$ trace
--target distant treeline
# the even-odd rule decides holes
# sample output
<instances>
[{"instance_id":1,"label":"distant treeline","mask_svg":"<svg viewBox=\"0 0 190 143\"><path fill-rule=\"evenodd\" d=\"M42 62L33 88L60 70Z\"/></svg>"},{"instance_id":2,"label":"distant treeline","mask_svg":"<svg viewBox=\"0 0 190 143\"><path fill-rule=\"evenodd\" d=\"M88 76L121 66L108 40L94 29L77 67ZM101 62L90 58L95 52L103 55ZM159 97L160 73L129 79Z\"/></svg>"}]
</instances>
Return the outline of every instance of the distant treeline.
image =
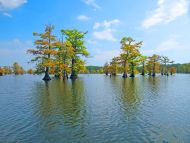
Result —
<instances>
[{"instance_id":1,"label":"distant treeline","mask_svg":"<svg viewBox=\"0 0 190 143\"><path fill-rule=\"evenodd\" d=\"M177 69L177 73L190 73L190 63L186 63L184 64L174 64L167 66L170 67L175 67Z\"/></svg>"},{"instance_id":2,"label":"distant treeline","mask_svg":"<svg viewBox=\"0 0 190 143\"><path fill-rule=\"evenodd\" d=\"M11 66L0 66L0 76L12 74L19 75L25 74L26 73L31 74L35 74L36 71L32 69L30 69L26 71L25 71L23 67L21 66L16 62Z\"/></svg>"},{"instance_id":3,"label":"distant treeline","mask_svg":"<svg viewBox=\"0 0 190 143\"><path fill-rule=\"evenodd\" d=\"M190 73L190 63L181 64L177 63L179 64L174 64L168 65L169 69L171 67L175 67L177 69L177 73ZM104 73L103 68L104 67L98 66L86 66L87 70L87 73L93 74L96 73ZM142 69L143 68L139 67L137 69L139 72L140 74L140 72ZM122 73L122 71L118 72L121 73Z\"/></svg>"}]
</instances>

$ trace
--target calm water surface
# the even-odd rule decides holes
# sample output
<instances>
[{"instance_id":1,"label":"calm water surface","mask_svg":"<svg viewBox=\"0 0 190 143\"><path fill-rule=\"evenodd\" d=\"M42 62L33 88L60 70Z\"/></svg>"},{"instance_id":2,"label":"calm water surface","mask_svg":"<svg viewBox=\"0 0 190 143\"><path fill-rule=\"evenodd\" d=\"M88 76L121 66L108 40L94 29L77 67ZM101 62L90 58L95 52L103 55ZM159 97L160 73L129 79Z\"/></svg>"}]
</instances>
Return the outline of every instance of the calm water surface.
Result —
<instances>
[{"instance_id":1,"label":"calm water surface","mask_svg":"<svg viewBox=\"0 0 190 143\"><path fill-rule=\"evenodd\" d=\"M88 143L147 143L151 142L162 143L190 143L190 75L184 75L182 74L169 77L163 77L159 76L155 78L141 77L123 79L119 76L111 78L103 75L80 75L80 78L74 81L70 80L66 82L54 79L47 83L43 82L41 76L26 75L22 76L6 76L0 77L0 143Z\"/></svg>"}]
</instances>

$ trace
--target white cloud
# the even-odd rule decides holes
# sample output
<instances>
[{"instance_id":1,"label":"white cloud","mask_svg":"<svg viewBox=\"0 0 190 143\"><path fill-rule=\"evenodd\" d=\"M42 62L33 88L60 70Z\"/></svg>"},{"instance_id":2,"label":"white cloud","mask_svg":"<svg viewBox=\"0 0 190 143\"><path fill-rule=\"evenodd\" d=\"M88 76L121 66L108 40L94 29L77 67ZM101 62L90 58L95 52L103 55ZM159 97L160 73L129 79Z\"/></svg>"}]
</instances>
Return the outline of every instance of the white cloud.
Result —
<instances>
[{"instance_id":1,"label":"white cloud","mask_svg":"<svg viewBox=\"0 0 190 143\"><path fill-rule=\"evenodd\" d=\"M3 14L3 15L8 16L10 17L11 15L10 16L9 11L13 10L13 9L17 8L26 3L27 3L27 0L0 0L0 12L4 13Z\"/></svg>"},{"instance_id":2,"label":"white cloud","mask_svg":"<svg viewBox=\"0 0 190 143\"><path fill-rule=\"evenodd\" d=\"M110 21L105 20L101 23L102 22L96 22L93 27L93 29L97 29L101 27L106 28L110 28L110 26L119 24L120 22L120 20L116 19L114 19Z\"/></svg>"},{"instance_id":3,"label":"white cloud","mask_svg":"<svg viewBox=\"0 0 190 143\"><path fill-rule=\"evenodd\" d=\"M84 0L85 4L94 8L95 10L100 9L102 8L97 4L95 0Z\"/></svg>"},{"instance_id":4,"label":"white cloud","mask_svg":"<svg viewBox=\"0 0 190 143\"><path fill-rule=\"evenodd\" d=\"M90 19L88 16L83 15L79 15L77 18L77 19L82 21L86 21Z\"/></svg>"},{"instance_id":5,"label":"white cloud","mask_svg":"<svg viewBox=\"0 0 190 143\"><path fill-rule=\"evenodd\" d=\"M93 34L94 38L98 39L99 40L105 40L112 41L116 41L116 39L113 34L116 30L110 29L106 29L102 31L94 31Z\"/></svg>"},{"instance_id":6,"label":"white cloud","mask_svg":"<svg viewBox=\"0 0 190 143\"><path fill-rule=\"evenodd\" d=\"M109 21L107 20L102 21L104 22L96 22L93 27L94 30L97 30L93 32L94 39L95 38L99 40L103 40L114 41L118 40L114 37L113 33L117 31L111 27L114 25L116 25L120 23L120 20L116 19L114 19ZM100 31L96 31L100 28L102 28L102 30Z\"/></svg>"},{"instance_id":7,"label":"white cloud","mask_svg":"<svg viewBox=\"0 0 190 143\"><path fill-rule=\"evenodd\" d=\"M146 29L150 28L151 27L160 23L162 23L166 24L174 20L179 17L184 15L187 14L189 7L189 0L158 0L158 8L151 12L150 13L149 17L142 22L142 27Z\"/></svg>"},{"instance_id":8,"label":"white cloud","mask_svg":"<svg viewBox=\"0 0 190 143\"><path fill-rule=\"evenodd\" d=\"M180 53L181 51L188 50L189 48L189 46L188 46L184 43L181 41L177 40L177 37L172 37L168 39L169 40L164 41L156 48L152 50L142 50L142 53L146 55L150 55L154 54L165 55L168 53Z\"/></svg>"}]
</instances>

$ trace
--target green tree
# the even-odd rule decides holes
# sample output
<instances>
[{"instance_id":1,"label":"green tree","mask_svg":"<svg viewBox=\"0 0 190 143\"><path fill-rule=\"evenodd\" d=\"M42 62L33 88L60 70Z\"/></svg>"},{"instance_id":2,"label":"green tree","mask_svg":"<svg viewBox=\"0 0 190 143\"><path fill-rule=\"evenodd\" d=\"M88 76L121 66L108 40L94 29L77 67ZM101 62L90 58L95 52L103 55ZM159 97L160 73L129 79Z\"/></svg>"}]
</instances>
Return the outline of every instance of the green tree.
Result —
<instances>
[{"instance_id":1,"label":"green tree","mask_svg":"<svg viewBox=\"0 0 190 143\"><path fill-rule=\"evenodd\" d=\"M140 53L139 49L142 45L142 41L138 42L137 42L133 39L130 37L124 37L124 39L123 37L121 41L120 44L121 42L121 47L122 53L120 55L120 60L123 67L123 77L125 78L127 77L127 73L129 69L131 73L131 75L129 76L133 77L135 76L135 72L134 74L135 69L139 62L139 58L141 54Z\"/></svg>"},{"instance_id":2,"label":"green tree","mask_svg":"<svg viewBox=\"0 0 190 143\"><path fill-rule=\"evenodd\" d=\"M110 63L109 70L111 75L116 76L118 72L119 64L118 60L119 62L119 57L114 57Z\"/></svg>"},{"instance_id":3,"label":"green tree","mask_svg":"<svg viewBox=\"0 0 190 143\"><path fill-rule=\"evenodd\" d=\"M144 76L146 72L146 68L147 56L144 56L142 54L140 60L142 68L141 75Z\"/></svg>"},{"instance_id":4,"label":"green tree","mask_svg":"<svg viewBox=\"0 0 190 143\"><path fill-rule=\"evenodd\" d=\"M106 62L104 65L103 70L106 75L107 77L109 73L109 64Z\"/></svg>"},{"instance_id":5,"label":"green tree","mask_svg":"<svg viewBox=\"0 0 190 143\"><path fill-rule=\"evenodd\" d=\"M59 42L58 51L56 57L56 73L59 78L62 78L63 76L63 79L67 78L68 74L70 71L69 64L70 66L71 60L69 60L73 57L74 53L74 48L73 48L71 43L68 41L63 42L63 39L62 42Z\"/></svg>"},{"instance_id":6,"label":"green tree","mask_svg":"<svg viewBox=\"0 0 190 143\"><path fill-rule=\"evenodd\" d=\"M163 55L160 59L163 65L164 65L163 71L162 75L163 74L167 76L169 75L168 72L168 66L167 68L168 64L170 64L174 62L169 60L171 59L167 58L169 57L164 56Z\"/></svg>"},{"instance_id":7,"label":"green tree","mask_svg":"<svg viewBox=\"0 0 190 143\"><path fill-rule=\"evenodd\" d=\"M87 32L81 32L75 29L70 29L66 30L61 30L62 33L65 37L66 41L69 41L72 45L72 46L74 49L74 53L71 60L71 74L70 78L72 79L76 79L78 76L79 70L80 72L80 67L82 67L84 66L81 66L82 60L80 56L85 56L86 58L89 54L85 45L84 46L85 40L84 42L85 34L86 36Z\"/></svg>"},{"instance_id":8,"label":"green tree","mask_svg":"<svg viewBox=\"0 0 190 143\"><path fill-rule=\"evenodd\" d=\"M155 54L153 56L149 57L148 67L149 71L149 74L150 76L152 71L152 75L153 77L157 75L155 74L158 73L160 69L160 56Z\"/></svg>"}]
</instances>

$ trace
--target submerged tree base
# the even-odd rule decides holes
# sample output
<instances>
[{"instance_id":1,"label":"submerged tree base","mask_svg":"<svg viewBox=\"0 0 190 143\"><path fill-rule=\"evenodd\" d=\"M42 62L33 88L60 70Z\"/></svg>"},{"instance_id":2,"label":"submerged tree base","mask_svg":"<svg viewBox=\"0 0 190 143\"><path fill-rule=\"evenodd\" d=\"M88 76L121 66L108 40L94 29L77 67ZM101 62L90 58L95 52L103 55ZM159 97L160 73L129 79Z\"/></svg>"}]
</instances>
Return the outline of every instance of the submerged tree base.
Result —
<instances>
[{"instance_id":1,"label":"submerged tree base","mask_svg":"<svg viewBox=\"0 0 190 143\"><path fill-rule=\"evenodd\" d=\"M71 74L70 79L73 79L74 80L78 78L78 76L76 75Z\"/></svg>"},{"instance_id":2,"label":"submerged tree base","mask_svg":"<svg viewBox=\"0 0 190 143\"><path fill-rule=\"evenodd\" d=\"M129 77L127 75L127 74L124 73L122 77L125 78Z\"/></svg>"},{"instance_id":3,"label":"submerged tree base","mask_svg":"<svg viewBox=\"0 0 190 143\"><path fill-rule=\"evenodd\" d=\"M130 77L135 77L135 74L131 74Z\"/></svg>"},{"instance_id":4,"label":"submerged tree base","mask_svg":"<svg viewBox=\"0 0 190 143\"><path fill-rule=\"evenodd\" d=\"M48 81L52 79L50 77L49 74L45 74L44 78L41 80Z\"/></svg>"}]
</instances>

